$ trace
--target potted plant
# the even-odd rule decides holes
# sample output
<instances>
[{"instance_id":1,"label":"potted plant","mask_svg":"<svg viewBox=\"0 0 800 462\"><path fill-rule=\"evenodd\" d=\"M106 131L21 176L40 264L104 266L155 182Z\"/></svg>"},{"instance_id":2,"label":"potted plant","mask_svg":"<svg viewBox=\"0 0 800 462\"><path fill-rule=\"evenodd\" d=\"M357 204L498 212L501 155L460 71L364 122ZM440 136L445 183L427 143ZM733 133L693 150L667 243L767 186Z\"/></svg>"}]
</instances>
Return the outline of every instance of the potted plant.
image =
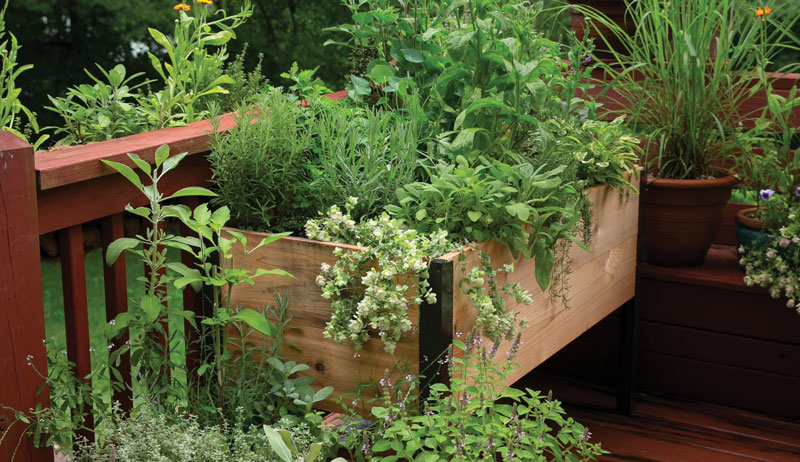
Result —
<instances>
[{"instance_id":1,"label":"potted plant","mask_svg":"<svg viewBox=\"0 0 800 462\"><path fill-rule=\"evenodd\" d=\"M800 205L800 154L792 148L792 139L800 130L793 122L794 109L800 105L797 87L793 87L786 98L770 91L764 113L759 121L758 129L768 130L764 135L765 146L763 155L748 156L739 161L737 168L747 185L756 192L757 206L737 212L736 219L737 223L736 234L742 263L746 270L745 282L749 285L759 285L768 289L773 297L786 296L788 308L796 307L800 288L800 228L797 216Z\"/></svg>"},{"instance_id":2,"label":"potted plant","mask_svg":"<svg viewBox=\"0 0 800 462\"><path fill-rule=\"evenodd\" d=\"M659 0L640 0L629 5L630 20L636 25L634 36L618 35L626 51L615 55L616 64L604 64L604 70L613 78L605 91L612 103L621 103L620 113L626 114L636 130L649 140L645 150L649 173L643 231L645 258L649 263L668 266L696 266L702 263L721 222L723 209L737 180L726 172L731 161L747 148L750 140L741 127L752 119L742 107L750 97L765 88L767 78L764 69L787 36L792 19L758 10L738 8L734 0L704 0L693 2L663 2Z\"/></svg>"}]
</instances>

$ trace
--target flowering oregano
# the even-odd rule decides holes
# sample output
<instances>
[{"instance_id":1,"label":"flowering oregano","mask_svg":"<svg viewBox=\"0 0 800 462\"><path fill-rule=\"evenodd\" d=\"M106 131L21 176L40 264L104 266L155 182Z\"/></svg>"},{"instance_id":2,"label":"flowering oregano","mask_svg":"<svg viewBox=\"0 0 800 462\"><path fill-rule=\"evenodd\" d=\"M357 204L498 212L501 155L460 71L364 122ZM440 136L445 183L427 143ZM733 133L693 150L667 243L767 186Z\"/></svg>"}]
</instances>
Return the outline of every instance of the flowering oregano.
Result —
<instances>
[{"instance_id":1,"label":"flowering oregano","mask_svg":"<svg viewBox=\"0 0 800 462\"><path fill-rule=\"evenodd\" d=\"M447 238L447 232L442 230L425 235L404 227L385 213L378 217L357 223L349 216L358 201L352 197L347 200L344 213L336 206L332 206L325 216L307 221L306 232L309 238L330 242L342 242L358 245L358 250L336 248L334 254L338 259L334 265L323 264L316 282L321 288L323 297L331 300L333 312L324 332L325 336L339 343L350 342L357 351L370 339L376 337L382 341L386 351L393 354L403 334L413 327L408 315L409 308L422 302L433 303L437 300L428 283L430 260L457 248Z\"/></svg>"}]
</instances>

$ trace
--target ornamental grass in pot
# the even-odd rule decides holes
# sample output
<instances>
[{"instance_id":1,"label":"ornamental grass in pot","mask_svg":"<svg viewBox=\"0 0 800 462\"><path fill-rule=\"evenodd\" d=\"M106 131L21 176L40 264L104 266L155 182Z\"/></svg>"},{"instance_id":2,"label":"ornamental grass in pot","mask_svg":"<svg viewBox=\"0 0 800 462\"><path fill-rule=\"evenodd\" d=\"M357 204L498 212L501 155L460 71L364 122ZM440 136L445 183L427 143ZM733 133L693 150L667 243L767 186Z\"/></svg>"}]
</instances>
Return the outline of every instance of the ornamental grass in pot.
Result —
<instances>
[{"instance_id":1,"label":"ornamental grass in pot","mask_svg":"<svg viewBox=\"0 0 800 462\"><path fill-rule=\"evenodd\" d=\"M648 139L645 150L649 174L645 203L643 232L646 262L667 266L700 266L720 225L724 207L737 180L726 172L733 160L749 149L753 137L744 128L755 118L746 112L745 102L768 85L765 68L775 53L792 39L787 32L797 18L784 14L756 15L756 8L739 8L734 0L703 0L691 2L664 2L660 0L629 1L628 14L635 27L635 32L631 37L617 29L617 37L624 45L623 50L614 54L614 63L602 64L611 82L604 90L611 111L624 114L642 136Z\"/></svg>"}]
</instances>

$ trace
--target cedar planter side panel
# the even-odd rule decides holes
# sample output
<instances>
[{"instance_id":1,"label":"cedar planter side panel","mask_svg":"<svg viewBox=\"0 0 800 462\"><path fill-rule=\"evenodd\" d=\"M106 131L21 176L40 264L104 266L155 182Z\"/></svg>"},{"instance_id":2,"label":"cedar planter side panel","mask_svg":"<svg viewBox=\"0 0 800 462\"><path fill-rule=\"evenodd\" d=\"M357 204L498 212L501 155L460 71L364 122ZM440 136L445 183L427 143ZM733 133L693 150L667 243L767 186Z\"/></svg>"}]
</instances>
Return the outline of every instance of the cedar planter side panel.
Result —
<instances>
[{"instance_id":1,"label":"cedar planter side panel","mask_svg":"<svg viewBox=\"0 0 800 462\"><path fill-rule=\"evenodd\" d=\"M315 387L334 386L335 393L318 407L331 411L342 410L333 400L338 396L355 393L359 383L371 380L377 382L400 361L408 361L412 373L427 372L458 332L466 335L474 325L477 313L459 285L465 271L479 262L479 250L488 253L495 268L514 262L515 270L511 275L498 277L498 284L518 282L533 295L534 303L529 306L519 306L509 299L509 308L529 321L517 359L522 368L509 378L509 385L537 366L634 296L639 196L632 194L626 196L606 187L595 187L591 192L594 214L591 253L574 246L570 249L572 272L568 278L570 309L541 291L535 281L533 261L522 257L515 260L506 247L491 241L470 246L462 260L458 251L439 257L432 264L430 283L437 294L437 301L433 306L412 307L408 314L415 328L398 346L394 357L384 352L380 342L372 341L356 354L350 345L339 345L321 335L331 313L330 303L322 297L315 281L322 263L334 264L333 249L353 247L342 244L334 244L289 237L263 247L248 257L245 267L254 270L258 268L280 268L294 275L295 279L267 276L257 279L254 286L240 285L233 291L232 304L238 308L257 308L273 302L273 293L288 293L292 318L287 335L287 344L283 351L288 358L309 365ZM248 246L254 246L266 234L239 230L248 237ZM500 346L498 358L503 358L511 343L507 341ZM241 249L233 251L236 261L241 261Z\"/></svg>"}]
</instances>

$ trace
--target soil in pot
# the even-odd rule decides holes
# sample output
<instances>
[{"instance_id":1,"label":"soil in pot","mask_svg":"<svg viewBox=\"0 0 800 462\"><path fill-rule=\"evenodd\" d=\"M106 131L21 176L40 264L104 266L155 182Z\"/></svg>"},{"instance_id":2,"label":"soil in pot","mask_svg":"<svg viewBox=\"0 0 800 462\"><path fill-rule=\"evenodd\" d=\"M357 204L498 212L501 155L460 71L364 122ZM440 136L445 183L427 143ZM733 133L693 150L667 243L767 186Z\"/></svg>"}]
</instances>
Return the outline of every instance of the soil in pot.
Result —
<instances>
[{"instance_id":1,"label":"soil in pot","mask_svg":"<svg viewBox=\"0 0 800 462\"><path fill-rule=\"evenodd\" d=\"M654 265L677 267L702 265L706 254L720 226L725 205L730 199L732 190L738 181L732 175L720 178L705 180L683 180L649 179L644 200L645 204L643 230L645 261Z\"/></svg>"}]
</instances>

